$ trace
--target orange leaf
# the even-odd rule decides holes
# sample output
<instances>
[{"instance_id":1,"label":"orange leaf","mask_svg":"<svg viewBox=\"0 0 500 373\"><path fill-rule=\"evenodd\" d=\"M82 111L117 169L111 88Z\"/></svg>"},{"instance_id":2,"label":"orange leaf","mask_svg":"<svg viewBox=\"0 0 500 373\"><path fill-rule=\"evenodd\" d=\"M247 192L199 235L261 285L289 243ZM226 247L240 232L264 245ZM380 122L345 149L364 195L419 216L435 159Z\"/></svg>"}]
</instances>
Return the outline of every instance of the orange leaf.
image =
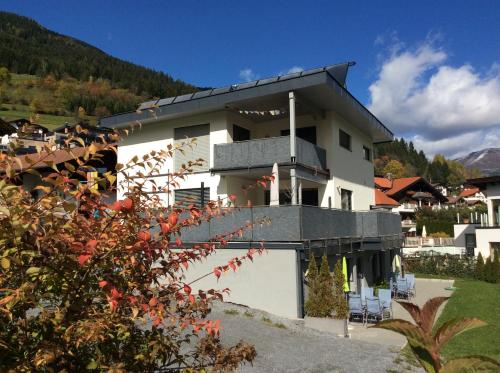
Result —
<instances>
[{"instance_id":1,"label":"orange leaf","mask_svg":"<svg viewBox=\"0 0 500 373\"><path fill-rule=\"evenodd\" d=\"M185 284L183 288L185 293L187 294L191 294L192 289L191 288L189 285Z\"/></svg>"},{"instance_id":2,"label":"orange leaf","mask_svg":"<svg viewBox=\"0 0 500 373\"><path fill-rule=\"evenodd\" d=\"M85 254L84 255L80 255L78 258L78 261L81 266L83 266L91 257L91 255Z\"/></svg>"},{"instance_id":3,"label":"orange leaf","mask_svg":"<svg viewBox=\"0 0 500 373\"><path fill-rule=\"evenodd\" d=\"M100 288L101 288L105 287L108 283L107 281L103 280L104 281L100 281L98 284Z\"/></svg>"},{"instance_id":4,"label":"orange leaf","mask_svg":"<svg viewBox=\"0 0 500 373\"><path fill-rule=\"evenodd\" d=\"M143 241L149 241L151 239L151 235L149 231L140 231L138 234L138 238Z\"/></svg>"},{"instance_id":5,"label":"orange leaf","mask_svg":"<svg viewBox=\"0 0 500 373\"><path fill-rule=\"evenodd\" d=\"M171 226L175 226L176 225L178 221L178 217L177 213L174 212L169 215L168 220Z\"/></svg>"}]
</instances>

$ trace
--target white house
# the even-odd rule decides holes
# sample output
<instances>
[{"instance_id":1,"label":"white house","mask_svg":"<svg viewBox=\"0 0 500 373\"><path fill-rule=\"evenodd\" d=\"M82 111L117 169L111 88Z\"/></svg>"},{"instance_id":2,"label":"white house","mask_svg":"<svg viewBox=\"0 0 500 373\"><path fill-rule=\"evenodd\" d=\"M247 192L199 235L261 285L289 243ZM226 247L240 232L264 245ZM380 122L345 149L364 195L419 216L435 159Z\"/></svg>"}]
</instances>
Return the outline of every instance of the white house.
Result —
<instances>
[{"instance_id":1,"label":"white house","mask_svg":"<svg viewBox=\"0 0 500 373\"><path fill-rule=\"evenodd\" d=\"M488 214L481 218L481 224L455 224L454 229L456 246L464 248L470 253L476 255L479 253L485 258L490 256L496 249L500 254L500 176L487 177L468 180L468 183L475 186L479 189L475 191L474 195L486 195L486 202L488 209Z\"/></svg>"},{"instance_id":2,"label":"white house","mask_svg":"<svg viewBox=\"0 0 500 373\"><path fill-rule=\"evenodd\" d=\"M363 282L371 284L385 278L389 272L393 256L400 251L401 229L399 215L382 211L368 211L374 204L373 171L372 156L374 143L392 140L393 134L346 89L346 75L351 63L341 64L143 103L138 111L102 118L101 126L123 128L137 121L142 122L142 128L124 139L118 149L118 163L125 163L133 157L193 138L197 138L197 147L183 155L178 153L164 166L164 173L155 180L160 185L167 182L170 173L187 160L201 158L207 161L184 180L178 190L160 195L166 206L190 196L200 203L209 198L213 200L235 194L242 205L251 205L230 219L211 224L207 231L189 231L183 236L184 242L208 240L207 232L229 229L257 216L269 216L273 222L266 228L254 228L238 241L230 242L227 249L209 259L208 266L213 266L245 249L254 242L265 241L268 253L238 274L223 278L224 284L232 289L230 300L291 317L302 317L305 293L303 279L310 251L318 255L327 253L332 264L343 255L347 257L352 288L356 289ZM280 181L279 206L270 206L270 190L256 189L245 195L241 188L264 175L270 175L276 163ZM260 287L254 292L249 283Z\"/></svg>"}]
</instances>

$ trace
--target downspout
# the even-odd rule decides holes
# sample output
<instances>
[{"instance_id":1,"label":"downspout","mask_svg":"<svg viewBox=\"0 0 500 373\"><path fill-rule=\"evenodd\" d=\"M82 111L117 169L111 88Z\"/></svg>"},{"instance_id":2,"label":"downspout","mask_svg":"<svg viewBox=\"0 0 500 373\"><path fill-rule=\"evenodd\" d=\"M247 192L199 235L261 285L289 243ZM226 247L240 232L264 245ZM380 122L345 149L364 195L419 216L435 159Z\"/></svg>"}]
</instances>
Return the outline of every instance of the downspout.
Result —
<instances>
[{"instance_id":1,"label":"downspout","mask_svg":"<svg viewBox=\"0 0 500 373\"><path fill-rule=\"evenodd\" d=\"M292 164L292 168L290 170L291 197L291 204L296 206L297 202L297 182L295 165L296 163L296 123L295 100L295 95L293 91L289 91L289 102L290 134L290 160Z\"/></svg>"}]
</instances>

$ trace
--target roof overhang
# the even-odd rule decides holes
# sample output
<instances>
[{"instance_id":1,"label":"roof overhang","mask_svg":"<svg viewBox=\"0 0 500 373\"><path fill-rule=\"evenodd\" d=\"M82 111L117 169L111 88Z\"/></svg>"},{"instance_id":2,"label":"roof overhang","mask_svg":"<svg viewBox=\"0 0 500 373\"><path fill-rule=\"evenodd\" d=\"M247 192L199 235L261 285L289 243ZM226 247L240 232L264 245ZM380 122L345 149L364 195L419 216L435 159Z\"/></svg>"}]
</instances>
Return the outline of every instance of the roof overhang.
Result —
<instances>
[{"instance_id":1,"label":"roof overhang","mask_svg":"<svg viewBox=\"0 0 500 373\"><path fill-rule=\"evenodd\" d=\"M116 128L124 128L139 122L143 125L160 120L165 120L223 110L252 109L259 109L265 110L283 107L288 108L288 92L292 91L296 93L299 106L301 97L306 98L308 106L312 105L320 111L333 111L339 114L364 133L369 135L374 143L392 141L393 133L388 129L341 84L338 79L344 80L349 64L342 64L328 67L235 85L144 103L138 111L119 114L101 119L100 124L107 127Z\"/></svg>"},{"instance_id":2,"label":"roof overhang","mask_svg":"<svg viewBox=\"0 0 500 373\"><path fill-rule=\"evenodd\" d=\"M477 187L483 190L489 185L500 184L500 175L496 175L498 176L492 176L480 178L470 179L467 180L467 183Z\"/></svg>"}]
</instances>

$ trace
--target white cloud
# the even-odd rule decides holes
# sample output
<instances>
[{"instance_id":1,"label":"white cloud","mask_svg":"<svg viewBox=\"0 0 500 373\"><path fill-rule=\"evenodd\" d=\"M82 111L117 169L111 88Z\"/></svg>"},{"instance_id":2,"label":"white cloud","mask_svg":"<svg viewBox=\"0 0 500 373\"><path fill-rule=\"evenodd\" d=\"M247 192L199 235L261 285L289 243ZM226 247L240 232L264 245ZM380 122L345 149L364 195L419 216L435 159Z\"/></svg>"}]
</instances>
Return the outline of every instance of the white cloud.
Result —
<instances>
[{"instance_id":1,"label":"white cloud","mask_svg":"<svg viewBox=\"0 0 500 373\"><path fill-rule=\"evenodd\" d=\"M432 42L428 42L413 50L406 48L396 48L382 62L377 80L369 86L370 100L369 109L399 135L414 140L416 146L431 154L439 152L449 155L455 155L481 149L489 144L495 146L492 141L500 140L500 70L495 63L487 74L480 74L469 64L455 67L446 63L448 55L444 50L435 47Z\"/></svg>"},{"instance_id":2,"label":"white cloud","mask_svg":"<svg viewBox=\"0 0 500 373\"><path fill-rule=\"evenodd\" d=\"M304 68L299 66L294 66L286 70L281 71L278 75L284 75L301 72L304 71Z\"/></svg>"},{"instance_id":3,"label":"white cloud","mask_svg":"<svg viewBox=\"0 0 500 373\"><path fill-rule=\"evenodd\" d=\"M249 68L244 68L246 69L241 70L239 74L240 78L247 82L255 80L259 78L259 77L260 76L253 72L253 70Z\"/></svg>"}]
</instances>

